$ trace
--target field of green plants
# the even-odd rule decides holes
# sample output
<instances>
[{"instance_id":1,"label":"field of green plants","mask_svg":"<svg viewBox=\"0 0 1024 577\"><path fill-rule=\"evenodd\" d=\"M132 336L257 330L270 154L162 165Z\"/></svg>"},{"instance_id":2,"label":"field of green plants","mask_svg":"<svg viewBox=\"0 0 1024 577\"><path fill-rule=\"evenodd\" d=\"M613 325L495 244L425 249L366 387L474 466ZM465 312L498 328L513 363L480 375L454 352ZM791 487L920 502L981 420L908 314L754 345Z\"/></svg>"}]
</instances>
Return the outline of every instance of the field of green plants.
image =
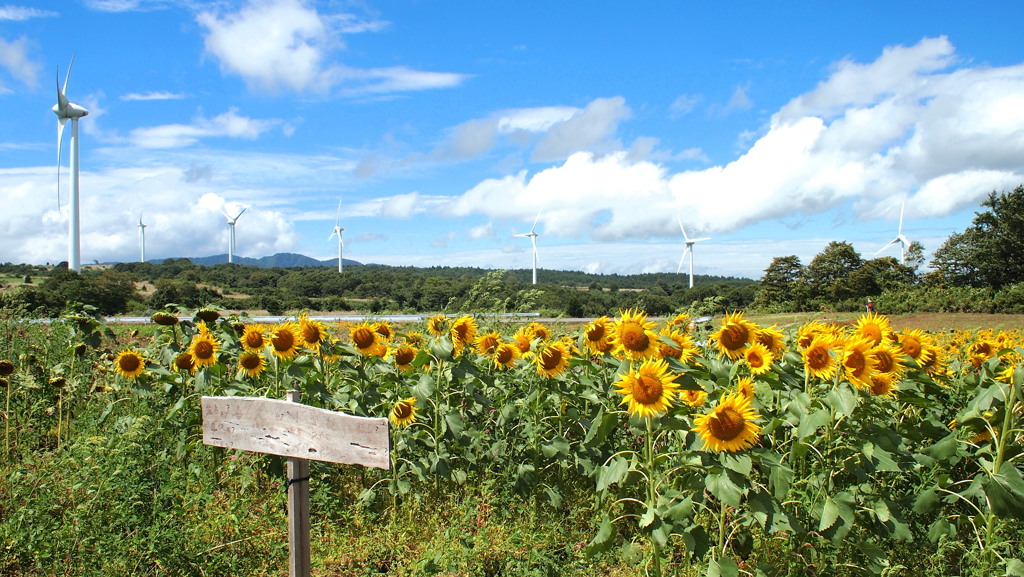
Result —
<instances>
[{"instance_id":1,"label":"field of green plants","mask_svg":"<svg viewBox=\"0 0 1024 577\"><path fill-rule=\"evenodd\" d=\"M280 575L286 572L288 547L283 459L203 445L200 400L205 394L283 397L288 389L300 390L303 403L356 415L390 418L392 468L383 470L314 462L310 479L314 576L418 575L470 576L651 575L711 576L1024 575L1024 363L1024 334L1015 330L928 331L892 328L888 318L873 313L842 324L814 321L786 329L757 325L738 311L699 328L684 315L656 321L633 309L580 326L511 322L498 317L438 314L419 326L375 322L324 324L305 317L270 326L208 308L190 312L169 307L145 327L107 326L85 309L69 311L52 323L28 322L18 310L0 309L0 391L4 438L0 467L0 575Z\"/></svg>"}]
</instances>

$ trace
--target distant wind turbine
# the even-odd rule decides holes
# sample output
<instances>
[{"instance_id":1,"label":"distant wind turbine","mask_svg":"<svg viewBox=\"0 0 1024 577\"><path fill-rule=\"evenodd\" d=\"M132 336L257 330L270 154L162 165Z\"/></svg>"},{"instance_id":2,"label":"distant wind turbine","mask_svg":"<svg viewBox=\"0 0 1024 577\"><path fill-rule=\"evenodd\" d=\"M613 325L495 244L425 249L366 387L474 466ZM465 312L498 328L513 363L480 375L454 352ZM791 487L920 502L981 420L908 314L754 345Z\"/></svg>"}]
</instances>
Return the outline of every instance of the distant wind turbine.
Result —
<instances>
[{"instance_id":1,"label":"distant wind turbine","mask_svg":"<svg viewBox=\"0 0 1024 577\"><path fill-rule=\"evenodd\" d=\"M537 237L539 236L535 231L540 216L540 212L539 210L532 227L529 233L517 234L513 236L520 237L528 237L531 239L533 255L532 278L532 284L537 285L537 270L538 264Z\"/></svg>"},{"instance_id":2,"label":"distant wind turbine","mask_svg":"<svg viewBox=\"0 0 1024 577\"><path fill-rule=\"evenodd\" d=\"M332 233L328 238L329 242L334 236L338 236L338 272L343 273L343 239L342 234L344 229L340 226L341 204L341 200L339 200L338 211L336 223Z\"/></svg>"},{"instance_id":3,"label":"distant wind turbine","mask_svg":"<svg viewBox=\"0 0 1024 577\"><path fill-rule=\"evenodd\" d=\"M228 263L233 263L233 257L236 245L235 242L235 226L238 220L246 210L244 207L234 218L230 217L227 213L222 210L221 213L226 217L229 230Z\"/></svg>"},{"instance_id":4,"label":"distant wind turbine","mask_svg":"<svg viewBox=\"0 0 1024 577\"><path fill-rule=\"evenodd\" d=\"M901 256L900 263L905 266L905 254L911 243L907 237L902 232L905 203L901 207L900 218L897 236L891 241L875 253L876 256L891 246L897 244L901 245Z\"/></svg>"},{"instance_id":5,"label":"distant wind turbine","mask_svg":"<svg viewBox=\"0 0 1024 577\"><path fill-rule=\"evenodd\" d=\"M687 255L689 253L689 288L693 288L694 284L693 271L693 245L698 242L710 240L710 237L706 237L691 239L687 236L685 229L682 223L681 219L677 219L685 241L685 247L677 268L677 273L680 273Z\"/></svg>"},{"instance_id":6,"label":"distant wind turbine","mask_svg":"<svg viewBox=\"0 0 1024 577\"><path fill-rule=\"evenodd\" d=\"M67 120L71 120L72 126L70 162L71 182L71 193L69 211L69 250L68 269L80 272L81 266L80 233L79 151L78 128L78 120L89 114L86 109L74 103L69 102L66 92L74 57L72 57L67 73L63 87L59 84L59 69L57 76L57 104L51 107L58 119L57 132L57 190L58 208L60 208L60 167L63 130Z\"/></svg>"},{"instance_id":7,"label":"distant wind turbine","mask_svg":"<svg viewBox=\"0 0 1024 577\"><path fill-rule=\"evenodd\" d=\"M140 216L138 226L139 230L140 252L140 262L145 262L145 229L147 225L143 224L142 215L140 212Z\"/></svg>"}]
</instances>

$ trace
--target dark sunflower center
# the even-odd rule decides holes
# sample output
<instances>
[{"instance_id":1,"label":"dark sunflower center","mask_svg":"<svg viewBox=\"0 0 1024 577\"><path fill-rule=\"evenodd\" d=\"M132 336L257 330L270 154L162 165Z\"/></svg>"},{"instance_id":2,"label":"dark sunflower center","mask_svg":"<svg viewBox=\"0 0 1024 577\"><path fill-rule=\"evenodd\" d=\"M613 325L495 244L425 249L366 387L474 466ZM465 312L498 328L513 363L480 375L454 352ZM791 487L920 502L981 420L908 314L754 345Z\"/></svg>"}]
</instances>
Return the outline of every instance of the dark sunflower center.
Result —
<instances>
[{"instance_id":1,"label":"dark sunflower center","mask_svg":"<svg viewBox=\"0 0 1024 577\"><path fill-rule=\"evenodd\" d=\"M545 370L554 370L559 366L562 360L562 354L560 350L556 348L546 348L541 354L541 364Z\"/></svg>"},{"instance_id":2,"label":"dark sunflower center","mask_svg":"<svg viewBox=\"0 0 1024 577\"><path fill-rule=\"evenodd\" d=\"M493 352L496 347L498 343L494 338L489 336L481 340L480 343L481 350L485 353L489 353Z\"/></svg>"},{"instance_id":3,"label":"dark sunflower center","mask_svg":"<svg viewBox=\"0 0 1024 577\"><path fill-rule=\"evenodd\" d=\"M403 401L399 403L394 407L393 411L395 415L398 419L405 419L409 418L412 414L412 409L414 408L410 404Z\"/></svg>"},{"instance_id":4,"label":"dark sunflower center","mask_svg":"<svg viewBox=\"0 0 1024 577\"><path fill-rule=\"evenodd\" d=\"M731 350L739 349L745 346L748 340L749 332L746 328L741 325L731 324L722 331L720 340L722 344L726 349Z\"/></svg>"},{"instance_id":5,"label":"dark sunflower center","mask_svg":"<svg viewBox=\"0 0 1024 577\"><path fill-rule=\"evenodd\" d=\"M740 435L746 429L746 421L740 413L731 407L727 407L718 410L709 418L708 423L711 432L715 438L724 441L731 441Z\"/></svg>"},{"instance_id":6,"label":"dark sunflower center","mask_svg":"<svg viewBox=\"0 0 1024 577\"><path fill-rule=\"evenodd\" d=\"M205 360L210 358L213 356L214 350L212 343L211 342L204 340L197 342L194 351L194 357Z\"/></svg>"},{"instance_id":7,"label":"dark sunflower center","mask_svg":"<svg viewBox=\"0 0 1024 577\"><path fill-rule=\"evenodd\" d=\"M816 347L808 351L807 355L809 367L814 370L819 370L828 366L829 359L830 359L828 351L823 347Z\"/></svg>"},{"instance_id":8,"label":"dark sunflower center","mask_svg":"<svg viewBox=\"0 0 1024 577\"><path fill-rule=\"evenodd\" d=\"M352 337L352 341L358 348L363 349L369 348L371 346L375 343L375 333L368 328L362 327L353 332Z\"/></svg>"},{"instance_id":9,"label":"dark sunflower center","mask_svg":"<svg viewBox=\"0 0 1024 577\"><path fill-rule=\"evenodd\" d=\"M747 354L746 359L749 365L753 368L761 368L764 364L764 358L757 350L752 350Z\"/></svg>"},{"instance_id":10,"label":"dark sunflower center","mask_svg":"<svg viewBox=\"0 0 1024 577\"><path fill-rule=\"evenodd\" d=\"M634 323L627 323L621 330L621 336L620 340L623 346L626 350L637 352L645 351L649 347L650 339L645 330L640 326Z\"/></svg>"},{"instance_id":11,"label":"dark sunflower center","mask_svg":"<svg viewBox=\"0 0 1024 577\"><path fill-rule=\"evenodd\" d=\"M877 367L878 372L885 373L889 373L893 368L893 359L889 354L885 353L881 353L876 355L876 359L878 360Z\"/></svg>"},{"instance_id":12,"label":"dark sunflower center","mask_svg":"<svg viewBox=\"0 0 1024 577\"><path fill-rule=\"evenodd\" d=\"M322 336L319 328L314 325L306 325L302 327L302 333L304 341L311 344L320 342Z\"/></svg>"},{"instance_id":13,"label":"dark sunflower center","mask_svg":"<svg viewBox=\"0 0 1024 577\"><path fill-rule=\"evenodd\" d=\"M191 370L194 365L193 358L191 354L186 352L178 355L175 359L175 365L178 369L187 370Z\"/></svg>"},{"instance_id":14,"label":"dark sunflower center","mask_svg":"<svg viewBox=\"0 0 1024 577\"><path fill-rule=\"evenodd\" d=\"M921 351L921 347L920 342L913 339L906 339L902 344L902 348L907 355L915 359L919 358Z\"/></svg>"},{"instance_id":15,"label":"dark sunflower center","mask_svg":"<svg viewBox=\"0 0 1024 577\"><path fill-rule=\"evenodd\" d=\"M6 377L13 373L15 368L12 362L8 360L2 360L0 363L0 376Z\"/></svg>"},{"instance_id":16,"label":"dark sunflower center","mask_svg":"<svg viewBox=\"0 0 1024 577\"><path fill-rule=\"evenodd\" d=\"M662 398L663 392L663 385L660 379L644 374L639 374L632 388L632 397L638 403L645 406L651 406L655 404Z\"/></svg>"},{"instance_id":17,"label":"dark sunflower center","mask_svg":"<svg viewBox=\"0 0 1024 577\"><path fill-rule=\"evenodd\" d=\"M866 360L864 355L859 351L853 351L849 353L844 361L844 365L850 370L857 374L862 371L863 371L866 366Z\"/></svg>"},{"instance_id":18,"label":"dark sunflower center","mask_svg":"<svg viewBox=\"0 0 1024 577\"><path fill-rule=\"evenodd\" d=\"M496 361L502 364L506 364L510 362L513 356L513 352L511 348L507 347L502 347L497 349L495 357Z\"/></svg>"},{"instance_id":19,"label":"dark sunflower center","mask_svg":"<svg viewBox=\"0 0 1024 577\"><path fill-rule=\"evenodd\" d=\"M248 348L254 349L263 348L263 337L261 333L255 332L250 332L245 335L245 343Z\"/></svg>"},{"instance_id":20,"label":"dark sunflower center","mask_svg":"<svg viewBox=\"0 0 1024 577\"><path fill-rule=\"evenodd\" d=\"M136 371L141 365L140 359L135 355L125 355L120 358L119 364L122 371L130 373Z\"/></svg>"},{"instance_id":21,"label":"dark sunflower center","mask_svg":"<svg viewBox=\"0 0 1024 577\"><path fill-rule=\"evenodd\" d=\"M597 341L602 339L605 335L606 331L606 327L602 323L602 325L593 326L586 331L586 338L590 341Z\"/></svg>"},{"instance_id":22,"label":"dark sunflower center","mask_svg":"<svg viewBox=\"0 0 1024 577\"><path fill-rule=\"evenodd\" d=\"M246 370L251 371L257 369L260 365L260 357L255 354L247 354L241 356L239 360L240 363Z\"/></svg>"},{"instance_id":23,"label":"dark sunflower center","mask_svg":"<svg viewBox=\"0 0 1024 577\"><path fill-rule=\"evenodd\" d=\"M400 365L406 365L412 362L415 357L415 351L410 348L399 348L396 352L395 357L396 363Z\"/></svg>"}]
</instances>

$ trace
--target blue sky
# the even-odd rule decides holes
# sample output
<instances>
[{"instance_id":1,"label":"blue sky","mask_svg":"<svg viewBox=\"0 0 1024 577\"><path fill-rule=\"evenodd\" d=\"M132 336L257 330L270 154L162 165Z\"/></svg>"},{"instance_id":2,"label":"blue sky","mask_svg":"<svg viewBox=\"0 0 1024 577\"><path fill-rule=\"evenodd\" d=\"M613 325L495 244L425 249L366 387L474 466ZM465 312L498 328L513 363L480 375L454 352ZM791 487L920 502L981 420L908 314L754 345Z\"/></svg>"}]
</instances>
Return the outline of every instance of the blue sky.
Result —
<instances>
[{"instance_id":1,"label":"blue sky","mask_svg":"<svg viewBox=\"0 0 1024 577\"><path fill-rule=\"evenodd\" d=\"M796 254L807 264L831 240L849 241L868 259L897 234L900 207L905 204L904 234L933 252L950 233L965 229L987 193L1024 183L1024 46L1018 40L1024 2L872 2L372 2L280 0L40 0L0 5L0 194L0 262L58 262L67 259L68 137L65 133L60 207L57 201L55 92L75 54L67 97L91 111L81 122L82 262L139 260L139 214L146 223L146 257L203 256L227 252L228 230L222 213L247 209L237 224L237 254L254 257L292 251L323 259L338 255L329 238L341 200L346 259L398 265L530 268L529 231L536 217L541 268L610 273L675 272L682 253L681 219L691 237L712 237L696 246L695 273L759 278L773 257Z\"/></svg>"}]
</instances>

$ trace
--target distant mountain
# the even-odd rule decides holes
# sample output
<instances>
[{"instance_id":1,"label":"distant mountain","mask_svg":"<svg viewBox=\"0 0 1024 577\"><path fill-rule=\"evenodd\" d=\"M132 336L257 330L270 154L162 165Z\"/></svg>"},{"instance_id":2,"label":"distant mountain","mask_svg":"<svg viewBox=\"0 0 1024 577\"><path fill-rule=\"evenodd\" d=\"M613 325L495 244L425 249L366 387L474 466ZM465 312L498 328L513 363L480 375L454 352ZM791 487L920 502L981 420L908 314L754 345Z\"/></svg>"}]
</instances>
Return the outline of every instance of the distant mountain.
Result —
<instances>
[{"instance_id":1,"label":"distant mountain","mask_svg":"<svg viewBox=\"0 0 1024 577\"><path fill-rule=\"evenodd\" d=\"M278 253L273 255L259 258L253 258L238 256L234 256L234 264L236 264L266 268L319 267L337 267L336 259L318 260L298 253ZM202 266L210 266L228 263L227 253L205 257L192 257L188 258L192 263ZM343 266L361 265L361 262L348 259L344 259ZM159 264L163 259L149 261Z\"/></svg>"}]
</instances>

